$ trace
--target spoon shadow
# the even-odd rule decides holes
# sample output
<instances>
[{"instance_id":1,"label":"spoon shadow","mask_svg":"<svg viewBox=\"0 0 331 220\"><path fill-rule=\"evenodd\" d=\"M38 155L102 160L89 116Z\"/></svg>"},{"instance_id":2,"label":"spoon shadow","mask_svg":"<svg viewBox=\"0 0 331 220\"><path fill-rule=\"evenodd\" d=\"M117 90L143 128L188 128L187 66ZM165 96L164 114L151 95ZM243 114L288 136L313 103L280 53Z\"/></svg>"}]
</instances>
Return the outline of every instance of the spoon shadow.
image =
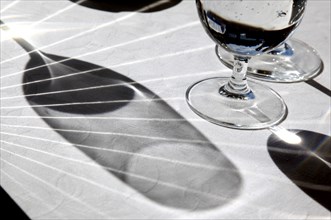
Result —
<instances>
[{"instance_id":1,"label":"spoon shadow","mask_svg":"<svg viewBox=\"0 0 331 220\"><path fill-rule=\"evenodd\" d=\"M198 210L210 209L224 205L238 197L242 183L241 175L233 163L193 126L173 109L163 100L145 87L129 78L109 69L86 62L42 52L25 40L17 36L13 38L30 56L23 77L23 89L25 97L36 113L56 132L128 186L134 189L147 198L159 204L179 209ZM0 19L1 29L11 32L10 28Z\"/></svg>"},{"instance_id":2,"label":"spoon shadow","mask_svg":"<svg viewBox=\"0 0 331 220\"><path fill-rule=\"evenodd\" d=\"M302 139L300 144L290 144L280 139L274 134L269 137L267 144L269 153L271 157L280 170L299 187L299 188L316 201L329 210L331 210L331 205L330 201L331 195L331 140L330 136L306 130L291 130Z\"/></svg>"},{"instance_id":3,"label":"spoon shadow","mask_svg":"<svg viewBox=\"0 0 331 220\"><path fill-rule=\"evenodd\" d=\"M133 12L137 11L142 8L155 3L160 2L160 0L138 0L134 1L130 0L88 0L81 2L80 1L82 0L69 0L83 6L94 9L112 12ZM183 0L167 0L169 1L164 1L162 2L158 5L154 7L151 7L145 10L139 11L144 13L155 12L167 9L172 7L180 3Z\"/></svg>"},{"instance_id":4,"label":"spoon shadow","mask_svg":"<svg viewBox=\"0 0 331 220\"><path fill-rule=\"evenodd\" d=\"M143 86L129 78L109 69L86 62L41 52L20 37L14 40L23 47L30 55L23 78L23 89L26 99L37 114L55 131L92 159L126 184L139 192L147 198L162 205L180 209L197 210L209 209L221 206L236 198L240 193L242 181L240 173L231 161L216 148L209 140L158 96Z\"/></svg>"},{"instance_id":5,"label":"spoon shadow","mask_svg":"<svg viewBox=\"0 0 331 220\"><path fill-rule=\"evenodd\" d=\"M308 195L327 209L331 210L331 205L330 201L331 195L331 137L326 135L310 131L302 130L288 130L278 125L270 126L269 130L273 133L268 139L267 144L269 153L272 159L281 171L301 189ZM257 107L252 107L244 110L247 114L261 122L268 121L268 117Z\"/></svg>"}]
</instances>

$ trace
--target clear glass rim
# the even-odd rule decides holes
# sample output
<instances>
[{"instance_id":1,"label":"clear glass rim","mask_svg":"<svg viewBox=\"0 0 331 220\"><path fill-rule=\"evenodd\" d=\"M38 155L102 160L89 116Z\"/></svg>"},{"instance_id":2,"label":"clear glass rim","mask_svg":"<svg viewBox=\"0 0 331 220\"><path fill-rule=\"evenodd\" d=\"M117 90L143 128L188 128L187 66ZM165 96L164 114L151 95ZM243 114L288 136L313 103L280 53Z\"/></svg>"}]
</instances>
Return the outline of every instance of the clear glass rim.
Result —
<instances>
[{"instance_id":1,"label":"clear glass rim","mask_svg":"<svg viewBox=\"0 0 331 220\"><path fill-rule=\"evenodd\" d=\"M285 102L279 94L269 87L266 86L259 83L257 83L251 80L248 80L250 85L252 83L257 84L267 90L268 90L280 100L282 104L284 114L277 120L270 122L261 122L254 126L240 125L232 123L217 120L217 119L210 117L202 112L196 109L190 100L190 92L192 88L201 83L208 80L218 79L227 80L230 78L228 77L210 77L212 78L208 78L200 80L191 85L186 91L186 100L191 110L195 113L200 117L214 124L225 127L238 130L260 130L267 129L272 126L279 124L285 120L288 114L288 108Z\"/></svg>"}]
</instances>

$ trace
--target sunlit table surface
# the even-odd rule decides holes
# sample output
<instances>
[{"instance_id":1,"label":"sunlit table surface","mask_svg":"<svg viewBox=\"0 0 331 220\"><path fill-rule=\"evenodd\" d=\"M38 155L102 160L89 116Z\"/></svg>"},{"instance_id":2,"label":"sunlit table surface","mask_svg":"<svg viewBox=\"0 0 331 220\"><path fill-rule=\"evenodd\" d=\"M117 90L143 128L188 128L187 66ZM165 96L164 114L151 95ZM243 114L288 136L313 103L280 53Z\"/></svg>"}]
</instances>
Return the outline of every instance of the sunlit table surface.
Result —
<instances>
[{"instance_id":1,"label":"sunlit table surface","mask_svg":"<svg viewBox=\"0 0 331 220\"><path fill-rule=\"evenodd\" d=\"M286 151L286 146L274 147L270 141L271 133L269 129L249 131L230 129L211 124L200 118L189 109L185 99L186 89L195 82L208 77L230 76L231 71L219 62L214 49L215 45L205 32L199 22L194 0L186 0L153 12L144 12L131 10L115 12L85 7L66 0L43 1L31 0L17 1L1 0L1 19L16 35L11 37L6 30L1 30L1 185L30 218L35 219L271 219L330 219L330 211L313 196L301 189L300 184L291 178L275 158L278 152ZM283 97L288 107L289 114L281 126L287 129L305 130L315 134L320 133L321 141L330 136L330 97L305 82L288 84L281 84L262 82L276 91ZM314 48L324 61L324 71L314 80L330 90L330 0L311 0L308 4L303 22L292 36L305 42ZM310 171L305 159L290 160L294 158L288 153L289 165L303 173L318 173L318 170ZM12 37L20 36L40 51L27 53ZM331 187L312 184L312 188L328 192Z\"/></svg>"}]
</instances>

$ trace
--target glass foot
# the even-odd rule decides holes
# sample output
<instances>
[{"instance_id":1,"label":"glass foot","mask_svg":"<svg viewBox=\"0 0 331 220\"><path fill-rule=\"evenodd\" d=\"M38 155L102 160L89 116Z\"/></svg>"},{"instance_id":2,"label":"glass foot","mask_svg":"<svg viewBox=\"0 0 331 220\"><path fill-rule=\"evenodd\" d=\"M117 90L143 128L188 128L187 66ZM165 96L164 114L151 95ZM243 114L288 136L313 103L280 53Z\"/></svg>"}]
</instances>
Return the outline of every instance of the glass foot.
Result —
<instances>
[{"instance_id":1,"label":"glass foot","mask_svg":"<svg viewBox=\"0 0 331 220\"><path fill-rule=\"evenodd\" d=\"M228 82L230 78L220 77L215 78L211 78L200 81L192 85L186 92L186 98L189 105L192 110L201 117L215 124L231 128L240 129L264 129L281 122L287 117L287 107L283 100L276 92L265 86L251 81L248 84L254 94L254 98L250 99L241 99L231 98L220 94L220 88Z\"/></svg>"},{"instance_id":2,"label":"glass foot","mask_svg":"<svg viewBox=\"0 0 331 220\"><path fill-rule=\"evenodd\" d=\"M286 83L306 81L319 75L323 69L323 63L320 57L314 49L302 41L293 38L286 41L286 43L290 50L282 54L283 53L270 53L257 56L251 58L249 64L247 75L248 77L271 82L279 82ZM234 56L219 46L216 46L216 53L223 64L232 69Z\"/></svg>"}]
</instances>

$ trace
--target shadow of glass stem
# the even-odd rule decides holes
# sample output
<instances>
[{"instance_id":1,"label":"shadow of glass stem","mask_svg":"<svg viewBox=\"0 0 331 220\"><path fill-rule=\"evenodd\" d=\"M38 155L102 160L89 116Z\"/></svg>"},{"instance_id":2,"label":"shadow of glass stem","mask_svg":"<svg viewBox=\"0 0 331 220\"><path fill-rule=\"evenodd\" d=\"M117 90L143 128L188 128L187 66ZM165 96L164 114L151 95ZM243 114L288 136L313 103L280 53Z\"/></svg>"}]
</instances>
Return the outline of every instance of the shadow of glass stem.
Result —
<instances>
[{"instance_id":1,"label":"shadow of glass stem","mask_svg":"<svg viewBox=\"0 0 331 220\"><path fill-rule=\"evenodd\" d=\"M37 51L30 54L31 58L27 65L23 80L23 88L26 98L33 108L53 129L95 161L106 168L125 183L153 201L163 205L181 209L198 210L215 208L223 205L234 199L239 195L242 181L239 172L229 159L222 154L219 150L194 127L174 110L165 102L148 89L126 77L111 70L90 63L44 53ZM93 116L104 117L104 119L92 119ZM75 120L75 116L85 116Z\"/></svg>"}]
</instances>

